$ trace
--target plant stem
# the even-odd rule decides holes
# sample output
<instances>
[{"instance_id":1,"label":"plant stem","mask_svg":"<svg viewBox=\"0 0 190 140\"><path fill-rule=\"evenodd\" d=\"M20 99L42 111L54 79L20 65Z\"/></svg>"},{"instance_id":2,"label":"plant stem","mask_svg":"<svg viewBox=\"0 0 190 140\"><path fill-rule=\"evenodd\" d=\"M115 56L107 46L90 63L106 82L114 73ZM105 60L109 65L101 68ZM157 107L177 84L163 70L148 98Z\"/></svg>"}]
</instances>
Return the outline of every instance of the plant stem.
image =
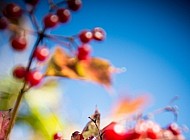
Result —
<instances>
[{"instance_id":1,"label":"plant stem","mask_svg":"<svg viewBox=\"0 0 190 140\"><path fill-rule=\"evenodd\" d=\"M102 135L98 126L97 123L96 119L94 119L90 117L88 117L95 125L98 131L98 134L100 138L100 140L104 140L102 138Z\"/></svg>"},{"instance_id":2,"label":"plant stem","mask_svg":"<svg viewBox=\"0 0 190 140\"><path fill-rule=\"evenodd\" d=\"M25 80L24 83L20 91L18 96L17 97L14 108L13 109L13 110L10 121L8 130L7 131L5 138L5 140L9 140L9 136L11 131L13 127L14 126L18 111L19 108L22 100L24 96L24 92L25 94L27 90L26 89L27 84ZM43 38L44 36L45 28L40 32L38 33L38 37L35 43L29 59L26 71L29 72L30 69L33 61L34 55L34 53L39 44Z\"/></svg>"}]
</instances>

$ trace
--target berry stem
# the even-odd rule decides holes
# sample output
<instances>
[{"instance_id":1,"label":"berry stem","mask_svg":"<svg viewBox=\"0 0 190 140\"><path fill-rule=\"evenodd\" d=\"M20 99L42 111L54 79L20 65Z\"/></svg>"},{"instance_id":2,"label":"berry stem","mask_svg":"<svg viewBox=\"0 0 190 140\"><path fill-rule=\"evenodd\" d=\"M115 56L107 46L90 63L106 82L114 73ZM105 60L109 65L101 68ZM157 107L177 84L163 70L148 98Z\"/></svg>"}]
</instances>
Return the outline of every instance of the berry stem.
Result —
<instances>
[{"instance_id":1,"label":"berry stem","mask_svg":"<svg viewBox=\"0 0 190 140\"><path fill-rule=\"evenodd\" d=\"M39 30L39 25L38 25L36 17L34 15L34 11L35 13L36 6L35 6L29 11L28 12L29 16L31 21L33 25L36 29L37 30Z\"/></svg>"},{"instance_id":2,"label":"berry stem","mask_svg":"<svg viewBox=\"0 0 190 140\"><path fill-rule=\"evenodd\" d=\"M98 131L98 134L100 138L100 140L104 140L102 138L102 135L96 121L97 120L90 117L88 117L95 125Z\"/></svg>"},{"instance_id":3,"label":"berry stem","mask_svg":"<svg viewBox=\"0 0 190 140\"><path fill-rule=\"evenodd\" d=\"M50 35L46 34L45 37L46 37L53 41L58 43L59 44L64 46L68 48L70 48L69 43L68 43L65 41L63 41L59 39L55 36L54 35Z\"/></svg>"},{"instance_id":4,"label":"berry stem","mask_svg":"<svg viewBox=\"0 0 190 140\"><path fill-rule=\"evenodd\" d=\"M6 134L5 139L5 140L9 140L9 136L11 131L13 127L14 126L18 111L19 107L24 95L24 92L25 94L27 90L28 91L26 88L27 84L25 80L24 83L17 97L14 108L13 109L12 115L10 120L9 127ZM44 37L44 33L46 29L45 28L40 32L38 33L38 37L35 43L29 59L26 71L29 72L30 69L33 61L34 55L34 53L39 44L43 38Z\"/></svg>"}]
</instances>

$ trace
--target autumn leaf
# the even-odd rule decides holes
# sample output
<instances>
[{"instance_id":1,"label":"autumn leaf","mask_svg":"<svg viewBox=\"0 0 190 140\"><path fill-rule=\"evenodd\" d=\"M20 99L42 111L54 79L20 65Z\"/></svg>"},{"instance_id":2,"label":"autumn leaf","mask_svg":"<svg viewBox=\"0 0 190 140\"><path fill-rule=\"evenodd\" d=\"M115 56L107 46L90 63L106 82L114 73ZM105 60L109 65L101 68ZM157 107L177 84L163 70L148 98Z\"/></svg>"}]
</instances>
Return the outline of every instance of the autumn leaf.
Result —
<instances>
[{"instance_id":1,"label":"autumn leaf","mask_svg":"<svg viewBox=\"0 0 190 140\"><path fill-rule=\"evenodd\" d=\"M4 111L0 111L0 140L3 140L6 134L6 132L9 126L11 111L11 109Z\"/></svg>"},{"instance_id":2,"label":"autumn leaf","mask_svg":"<svg viewBox=\"0 0 190 140\"><path fill-rule=\"evenodd\" d=\"M107 87L109 87L111 84L111 75L113 68L107 60L99 58L91 58L90 60L86 61L78 61L77 58L73 57L72 57L64 51L64 49L57 47L52 57L49 62L46 72L45 76L59 76L74 79L86 80L98 83Z\"/></svg>"},{"instance_id":3,"label":"autumn leaf","mask_svg":"<svg viewBox=\"0 0 190 140\"><path fill-rule=\"evenodd\" d=\"M116 104L113 109L113 116L118 117L125 115L133 114L134 113L138 111L141 111L139 110L143 108L141 107L145 107L143 106L148 102L149 98L148 96L144 95L142 96L140 96L133 99L133 98L128 97L124 97L119 100Z\"/></svg>"}]
</instances>

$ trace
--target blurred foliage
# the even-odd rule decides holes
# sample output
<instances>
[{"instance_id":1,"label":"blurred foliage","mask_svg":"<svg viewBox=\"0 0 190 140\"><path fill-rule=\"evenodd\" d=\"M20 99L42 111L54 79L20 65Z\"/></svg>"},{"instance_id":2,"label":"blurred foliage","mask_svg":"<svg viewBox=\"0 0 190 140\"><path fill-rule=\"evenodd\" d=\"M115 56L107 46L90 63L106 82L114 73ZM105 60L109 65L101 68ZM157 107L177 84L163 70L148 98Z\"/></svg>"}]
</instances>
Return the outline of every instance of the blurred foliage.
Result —
<instances>
[{"instance_id":1,"label":"blurred foliage","mask_svg":"<svg viewBox=\"0 0 190 140\"><path fill-rule=\"evenodd\" d=\"M46 80L45 83L40 86L36 88L31 89L29 92L27 92L23 102L22 101L21 108L19 114L17 118L16 124L27 124L32 129L35 134L31 136L33 140L34 139L38 139L43 140L52 139L52 137L55 132L62 131L63 129L63 121L60 117L56 111L56 108L58 108L60 102L59 99L58 89L58 85L56 80ZM22 85L22 82L14 79L15 78L10 77L6 77L2 79L1 78L0 85L1 89L0 90L0 110L6 110L13 107L14 104L17 96ZM53 108L55 109L50 109Z\"/></svg>"},{"instance_id":2,"label":"blurred foliage","mask_svg":"<svg viewBox=\"0 0 190 140\"><path fill-rule=\"evenodd\" d=\"M111 80L111 74L114 68L111 65L107 60L100 58L96 58L92 57L90 60L86 61L79 61L74 57L72 57L68 54L66 52L63 48L57 47L49 63L48 67L46 71L46 76L58 76L65 77L73 79L79 79L91 81L107 87L110 87L112 83Z\"/></svg>"},{"instance_id":3,"label":"blurred foliage","mask_svg":"<svg viewBox=\"0 0 190 140\"><path fill-rule=\"evenodd\" d=\"M19 92L21 88L22 84L22 82L18 82L18 81L9 76L5 77L2 77L0 81L0 88L1 86L0 91L0 110L6 110L12 108L13 108L14 103Z\"/></svg>"}]
</instances>

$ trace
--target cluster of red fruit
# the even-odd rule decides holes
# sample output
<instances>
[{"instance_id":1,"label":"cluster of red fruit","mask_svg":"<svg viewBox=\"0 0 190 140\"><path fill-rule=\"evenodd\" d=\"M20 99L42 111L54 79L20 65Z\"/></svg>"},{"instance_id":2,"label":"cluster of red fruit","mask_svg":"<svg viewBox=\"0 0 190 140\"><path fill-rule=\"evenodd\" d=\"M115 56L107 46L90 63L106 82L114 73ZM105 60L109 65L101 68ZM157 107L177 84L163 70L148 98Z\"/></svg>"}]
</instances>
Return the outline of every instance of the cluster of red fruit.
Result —
<instances>
[{"instance_id":1,"label":"cluster of red fruit","mask_svg":"<svg viewBox=\"0 0 190 140\"><path fill-rule=\"evenodd\" d=\"M8 28L9 24L16 20L19 20L21 17L23 13L23 11L20 6L14 3L10 3L6 5L3 11L3 15L5 15L0 18L0 29L4 29ZM18 65L20 66L16 66L13 71L13 76L19 79L25 79L30 86L34 86L40 83L41 80L43 75L38 71L37 70L33 70L29 71L26 67L22 66ZM13 49L14 50L19 52L25 50L27 46L27 41L25 35L21 35L18 33L16 34L14 34L10 41L10 45ZM42 61L46 60L49 54L49 51L47 47L45 46L40 46L38 47L37 47L33 56L37 60L42 62ZM33 5L37 4L38 1L25 1L29 4L33 4Z\"/></svg>"},{"instance_id":2,"label":"cluster of red fruit","mask_svg":"<svg viewBox=\"0 0 190 140\"><path fill-rule=\"evenodd\" d=\"M176 123L172 123L167 126L168 127L162 128L161 127L161 126L155 122L150 120L138 120L135 125L136 126L126 129L123 124L118 123L114 122L111 123L107 126L101 130L101 136L92 136L86 139L84 139L84 138L80 132L76 131L72 134L71 139L71 140L185 140L184 136L182 134L181 129ZM63 140L63 138L61 134L60 133L56 133L54 136L54 140Z\"/></svg>"},{"instance_id":3,"label":"cluster of red fruit","mask_svg":"<svg viewBox=\"0 0 190 140\"><path fill-rule=\"evenodd\" d=\"M105 128L104 127L103 134L103 140L143 140L165 140L184 140L184 137L181 132L181 128L175 123L173 123L169 124L166 128L162 128L160 125L153 121L149 120L140 120L136 122L135 126L131 128L126 130L121 124L116 123L112 123Z\"/></svg>"},{"instance_id":4,"label":"cluster of red fruit","mask_svg":"<svg viewBox=\"0 0 190 140\"><path fill-rule=\"evenodd\" d=\"M22 11L24 11L20 6L15 3L10 3L6 5L6 6L3 10L3 16L0 16L0 29L6 29L9 25L10 22L12 22L12 20L19 20L22 16L24 12ZM49 13L44 17L43 21L45 28L51 28L56 26L59 22L62 23L66 23L70 18L70 12L68 9L64 8L58 8L55 14ZM22 51L26 49L27 45L27 41L25 36L24 35L20 35L16 34L18 35L13 36L11 40L11 44L13 48L14 49L18 51ZM80 8L82 3L81 0L68 0L67 3L69 9L75 11L76 11ZM25 2L31 6L35 7L39 0L25 0Z\"/></svg>"},{"instance_id":5,"label":"cluster of red fruit","mask_svg":"<svg viewBox=\"0 0 190 140\"><path fill-rule=\"evenodd\" d=\"M99 41L101 41L105 39L105 33L103 29L99 27L97 27L92 30L93 31L88 30L84 30L79 33L79 38L82 44L82 46L81 44L78 48L77 55L78 60L88 60L90 57L91 50L91 46L88 43L93 39Z\"/></svg>"},{"instance_id":6,"label":"cluster of red fruit","mask_svg":"<svg viewBox=\"0 0 190 140\"><path fill-rule=\"evenodd\" d=\"M64 23L68 22L71 16L70 12L70 10L75 11L76 11L80 8L82 4L81 0L68 0L67 3L67 7L65 8L56 8L54 13L48 13L43 19L44 29L52 28L56 26L59 23ZM91 51L91 47L88 43L93 39L98 41L102 41L105 37L105 33L103 29L99 27L95 27L92 31L88 30L84 30L80 32L77 36L82 44L83 45L79 45L76 51L76 56L79 61L82 60L89 60ZM24 12L24 10L18 5L14 3L8 3L3 10L2 16L0 18L0 29L9 29L9 25L15 23L12 21L19 20L22 16ZM19 79L25 80L30 86L34 86L38 85L41 81L43 77L42 73L36 70L31 70L26 67L22 66L19 65L14 68L13 72L13 76ZM15 33L11 38L10 42L10 46L16 51L21 52L25 50L26 50L28 43L27 45L27 40L25 34L24 35L20 33ZM44 45L40 45L35 48L32 58L33 57L34 58L38 61L42 62L46 60L49 54L49 49ZM25 0L26 4L27 4L34 8L40 0ZM36 32L40 33L40 30ZM42 36L45 37L45 35Z\"/></svg>"}]
</instances>

